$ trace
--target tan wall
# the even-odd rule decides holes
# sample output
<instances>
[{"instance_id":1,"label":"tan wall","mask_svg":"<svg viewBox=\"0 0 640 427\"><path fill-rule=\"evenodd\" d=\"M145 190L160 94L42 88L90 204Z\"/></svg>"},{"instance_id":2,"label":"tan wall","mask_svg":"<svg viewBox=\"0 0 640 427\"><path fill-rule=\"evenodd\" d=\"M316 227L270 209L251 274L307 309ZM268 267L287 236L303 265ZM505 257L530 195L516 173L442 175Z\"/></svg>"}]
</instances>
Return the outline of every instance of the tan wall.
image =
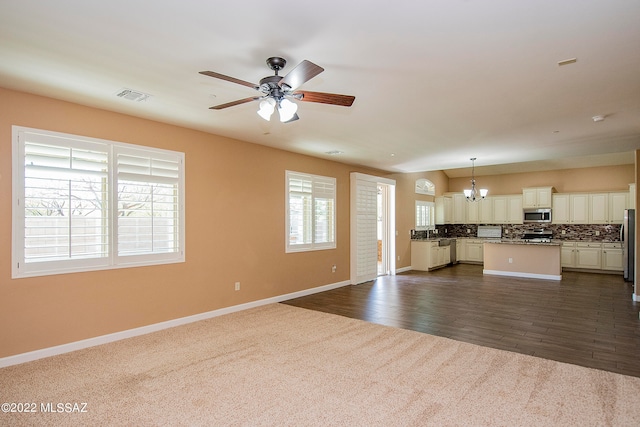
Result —
<instances>
[{"instance_id":1,"label":"tan wall","mask_svg":"<svg viewBox=\"0 0 640 427\"><path fill-rule=\"evenodd\" d=\"M0 245L0 357L12 355L111 333L342 281L349 280L349 172L354 171L381 175L375 171L291 153L186 129L42 97L0 89ZM19 279L11 279L11 124L186 152L186 263ZM287 169L338 178L337 249L302 253L284 254L285 173ZM234 291L235 281L241 282L241 291ZM330 272L332 264L337 265L337 273Z\"/></svg>"},{"instance_id":2,"label":"tan wall","mask_svg":"<svg viewBox=\"0 0 640 427\"><path fill-rule=\"evenodd\" d=\"M538 172L534 172L476 177L477 187L489 189L489 195L522 194L522 188L551 186L560 193L600 191L629 191L629 183L635 183L635 169L634 164L629 165L613 166ZM466 188L470 188L470 177L463 178L450 178L449 183L449 192L461 192Z\"/></svg>"},{"instance_id":3,"label":"tan wall","mask_svg":"<svg viewBox=\"0 0 640 427\"><path fill-rule=\"evenodd\" d=\"M411 261L410 248L410 230L415 229L415 200L430 201L434 201L434 196L423 195L415 193L415 183L417 179L425 178L431 181L436 187L436 196L448 191L448 177L441 171L431 171L418 173L389 175L388 178L396 180L396 230L398 230L398 234L396 238L396 255L400 257L395 267L400 268L410 266Z\"/></svg>"}]
</instances>

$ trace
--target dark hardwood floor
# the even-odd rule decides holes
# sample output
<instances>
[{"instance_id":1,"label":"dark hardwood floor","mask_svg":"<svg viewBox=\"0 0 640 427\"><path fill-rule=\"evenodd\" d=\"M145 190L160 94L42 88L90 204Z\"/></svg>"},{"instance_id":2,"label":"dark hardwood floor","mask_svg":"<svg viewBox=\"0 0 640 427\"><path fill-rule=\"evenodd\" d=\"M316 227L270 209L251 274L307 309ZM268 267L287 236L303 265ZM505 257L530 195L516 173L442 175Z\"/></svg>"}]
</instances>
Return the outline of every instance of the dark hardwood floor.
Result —
<instances>
[{"instance_id":1,"label":"dark hardwood floor","mask_svg":"<svg viewBox=\"0 0 640 427\"><path fill-rule=\"evenodd\" d=\"M601 274L564 271L561 282L496 276L484 276L480 265L460 264L431 272L412 271L394 276L383 276L374 281L354 286L348 286L287 301L284 304L336 314L380 324L412 330L494 348L521 353L578 365L640 377L640 304L632 301L632 285L623 281L622 275Z\"/></svg>"}]
</instances>

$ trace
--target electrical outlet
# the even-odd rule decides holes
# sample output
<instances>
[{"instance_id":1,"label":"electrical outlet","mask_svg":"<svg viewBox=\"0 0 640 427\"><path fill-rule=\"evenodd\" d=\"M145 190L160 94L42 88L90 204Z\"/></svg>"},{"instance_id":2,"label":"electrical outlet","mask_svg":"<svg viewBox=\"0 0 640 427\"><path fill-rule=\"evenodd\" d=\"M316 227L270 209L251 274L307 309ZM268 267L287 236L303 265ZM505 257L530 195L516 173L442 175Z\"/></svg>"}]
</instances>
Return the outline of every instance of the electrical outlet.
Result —
<instances>
[{"instance_id":1,"label":"electrical outlet","mask_svg":"<svg viewBox=\"0 0 640 427\"><path fill-rule=\"evenodd\" d=\"M335 264L332 266L332 273L335 273L337 268Z\"/></svg>"},{"instance_id":2,"label":"electrical outlet","mask_svg":"<svg viewBox=\"0 0 640 427\"><path fill-rule=\"evenodd\" d=\"M438 234L439 230L438 232L438 229L435 229L434 232L434 234Z\"/></svg>"},{"instance_id":3,"label":"electrical outlet","mask_svg":"<svg viewBox=\"0 0 640 427\"><path fill-rule=\"evenodd\" d=\"M471 231L468 227L466 230L467 234L470 234L471 232Z\"/></svg>"},{"instance_id":4,"label":"electrical outlet","mask_svg":"<svg viewBox=\"0 0 640 427\"><path fill-rule=\"evenodd\" d=\"M235 291L239 291L240 289L240 282L235 282Z\"/></svg>"},{"instance_id":5,"label":"electrical outlet","mask_svg":"<svg viewBox=\"0 0 640 427\"><path fill-rule=\"evenodd\" d=\"M508 263L511 263L509 264L513 263L513 258L509 257L511 258L508 258Z\"/></svg>"},{"instance_id":6,"label":"electrical outlet","mask_svg":"<svg viewBox=\"0 0 640 427\"><path fill-rule=\"evenodd\" d=\"M400 261L400 256L397 256L397 261Z\"/></svg>"},{"instance_id":7,"label":"electrical outlet","mask_svg":"<svg viewBox=\"0 0 640 427\"><path fill-rule=\"evenodd\" d=\"M566 234L566 230L563 229L561 232L562 235L565 235Z\"/></svg>"},{"instance_id":8,"label":"electrical outlet","mask_svg":"<svg viewBox=\"0 0 640 427\"><path fill-rule=\"evenodd\" d=\"M595 233L596 236L599 236L600 235L600 231L598 230L596 230Z\"/></svg>"},{"instance_id":9,"label":"electrical outlet","mask_svg":"<svg viewBox=\"0 0 640 427\"><path fill-rule=\"evenodd\" d=\"M505 229L504 232L505 234L509 234L509 230L507 229Z\"/></svg>"}]
</instances>

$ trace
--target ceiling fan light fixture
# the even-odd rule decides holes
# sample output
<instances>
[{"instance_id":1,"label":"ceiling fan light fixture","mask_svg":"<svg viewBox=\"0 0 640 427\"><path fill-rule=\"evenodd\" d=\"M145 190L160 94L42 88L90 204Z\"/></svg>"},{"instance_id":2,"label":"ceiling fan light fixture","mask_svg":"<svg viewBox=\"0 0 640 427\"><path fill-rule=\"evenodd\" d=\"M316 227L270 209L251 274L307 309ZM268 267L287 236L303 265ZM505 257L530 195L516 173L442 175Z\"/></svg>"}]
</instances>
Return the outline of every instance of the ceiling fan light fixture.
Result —
<instances>
[{"instance_id":1,"label":"ceiling fan light fixture","mask_svg":"<svg viewBox=\"0 0 640 427\"><path fill-rule=\"evenodd\" d=\"M258 113L261 117L267 121L270 121L270 118L274 111L276 102L273 98L267 98L260 102Z\"/></svg>"},{"instance_id":2,"label":"ceiling fan light fixture","mask_svg":"<svg viewBox=\"0 0 640 427\"><path fill-rule=\"evenodd\" d=\"M279 103L278 110L280 117L280 122L286 122L292 119L296 113L298 106L294 103L287 99L282 99Z\"/></svg>"}]
</instances>

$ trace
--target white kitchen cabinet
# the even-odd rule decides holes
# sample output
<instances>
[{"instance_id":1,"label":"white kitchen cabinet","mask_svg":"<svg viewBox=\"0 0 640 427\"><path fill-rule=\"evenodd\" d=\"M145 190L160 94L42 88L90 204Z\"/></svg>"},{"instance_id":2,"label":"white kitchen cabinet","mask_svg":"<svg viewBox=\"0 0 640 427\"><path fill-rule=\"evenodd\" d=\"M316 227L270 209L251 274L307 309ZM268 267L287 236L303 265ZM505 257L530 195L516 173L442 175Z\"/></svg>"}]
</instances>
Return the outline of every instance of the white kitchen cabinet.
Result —
<instances>
[{"instance_id":1,"label":"white kitchen cabinet","mask_svg":"<svg viewBox=\"0 0 640 427\"><path fill-rule=\"evenodd\" d=\"M552 208L552 199L553 187L539 187L537 188L523 188L522 202L523 208Z\"/></svg>"},{"instance_id":2,"label":"white kitchen cabinet","mask_svg":"<svg viewBox=\"0 0 640 427\"><path fill-rule=\"evenodd\" d=\"M450 253L451 249L450 246L441 246L433 247L432 245L431 249L432 253L438 254L433 258L434 262L430 265L430 268L435 268L439 267L444 266L450 263Z\"/></svg>"},{"instance_id":3,"label":"white kitchen cabinet","mask_svg":"<svg viewBox=\"0 0 640 427\"><path fill-rule=\"evenodd\" d=\"M467 202L466 224L492 224L494 220L493 215L493 202L491 198L488 197L475 202Z\"/></svg>"},{"instance_id":4,"label":"white kitchen cabinet","mask_svg":"<svg viewBox=\"0 0 640 427\"><path fill-rule=\"evenodd\" d=\"M602 269L605 270L619 271L623 271L623 251L621 243L602 243Z\"/></svg>"},{"instance_id":5,"label":"white kitchen cabinet","mask_svg":"<svg viewBox=\"0 0 640 427\"><path fill-rule=\"evenodd\" d=\"M628 200L629 196L627 192L604 192L601 193L553 194L552 221L553 224L621 224L623 220L624 209L629 204Z\"/></svg>"},{"instance_id":6,"label":"white kitchen cabinet","mask_svg":"<svg viewBox=\"0 0 640 427\"><path fill-rule=\"evenodd\" d=\"M506 197L508 201L507 210L507 223L512 224L523 224L523 197L520 195L514 195Z\"/></svg>"},{"instance_id":7,"label":"white kitchen cabinet","mask_svg":"<svg viewBox=\"0 0 640 427\"><path fill-rule=\"evenodd\" d=\"M439 246L438 241L411 241L411 265L413 270L426 271L449 264L450 260L450 246Z\"/></svg>"},{"instance_id":8,"label":"white kitchen cabinet","mask_svg":"<svg viewBox=\"0 0 640 427\"><path fill-rule=\"evenodd\" d=\"M506 196L492 196L493 210L493 219L492 223L498 224L502 224L507 223L508 217L508 202Z\"/></svg>"},{"instance_id":9,"label":"white kitchen cabinet","mask_svg":"<svg viewBox=\"0 0 640 427\"><path fill-rule=\"evenodd\" d=\"M583 243L579 242L576 243L575 262L576 268L591 269L601 269L602 263L602 245L599 243Z\"/></svg>"},{"instance_id":10,"label":"white kitchen cabinet","mask_svg":"<svg viewBox=\"0 0 640 427\"><path fill-rule=\"evenodd\" d=\"M451 224L452 212L452 201L451 197L440 196L435 198L435 223L438 225Z\"/></svg>"},{"instance_id":11,"label":"white kitchen cabinet","mask_svg":"<svg viewBox=\"0 0 640 427\"><path fill-rule=\"evenodd\" d=\"M438 245L438 241L411 241L411 265L413 270L428 271L432 262L431 261L431 248L435 246L437 249ZM436 257L437 260L437 254Z\"/></svg>"},{"instance_id":12,"label":"white kitchen cabinet","mask_svg":"<svg viewBox=\"0 0 640 427\"><path fill-rule=\"evenodd\" d=\"M589 221L589 195L585 193L583 194L570 194L570 223L575 224L587 224Z\"/></svg>"},{"instance_id":13,"label":"white kitchen cabinet","mask_svg":"<svg viewBox=\"0 0 640 427\"><path fill-rule=\"evenodd\" d=\"M466 224L480 224L480 205L481 201L476 202L470 202L466 203Z\"/></svg>"},{"instance_id":14,"label":"white kitchen cabinet","mask_svg":"<svg viewBox=\"0 0 640 427\"><path fill-rule=\"evenodd\" d=\"M489 224L493 223L493 202L490 197L485 199L481 200L477 203L479 212L479 224Z\"/></svg>"},{"instance_id":15,"label":"white kitchen cabinet","mask_svg":"<svg viewBox=\"0 0 640 427\"><path fill-rule=\"evenodd\" d=\"M561 249L561 266L563 267L574 268L576 265L575 258L576 246L575 242L562 242Z\"/></svg>"},{"instance_id":16,"label":"white kitchen cabinet","mask_svg":"<svg viewBox=\"0 0 640 427\"><path fill-rule=\"evenodd\" d=\"M623 224L624 210L628 207L629 192L610 192L608 200L608 224Z\"/></svg>"},{"instance_id":17,"label":"white kitchen cabinet","mask_svg":"<svg viewBox=\"0 0 640 427\"><path fill-rule=\"evenodd\" d=\"M552 201L553 199L552 214L552 224L569 224L571 219L570 212L570 194L553 194Z\"/></svg>"},{"instance_id":18,"label":"white kitchen cabinet","mask_svg":"<svg viewBox=\"0 0 640 427\"><path fill-rule=\"evenodd\" d=\"M608 223L608 209L609 205L608 200L609 198L607 193L590 193L589 196L589 224L604 224Z\"/></svg>"},{"instance_id":19,"label":"white kitchen cabinet","mask_svg":"<svg viewBox=\"0 0 640 427\"><path fill-rule=\"evenodd\" d=\"M490 223L497 224L523 224L522 201L522 195L507 195L505 196L498 196L492 197L493 203L493 221Z\"/></svg>"},{"instance_id":20,"label":"white kitchen cabinet","mask_svg":"<svg viewBox=\"0 0 640 427\"><path fill-rule=\"evenodd\" d=\"M462 239L458 238L457 240L456 238L456 261L465 261L466 259L466 239Z\"/></svg>"},{"instance_id":21,"label":"white kitchen cabinet","mask_svg":"<svg viewBox=\"0 0 640 427\"><path fill-rule=\"evenodd\" d=\"M589 194L589 224L622 224L623 220L624 210L628 203L628 192L609 192L607 193L593 193Z\"/></svg>"},{"instance_id":22,"label":"white kitchen cabinet","mask_svg":"<svg viewBox=\"0 0 640 427\"><path fill-rule=\"evenodd\" d=\"M454 193L452 197L453 202L452 217L452 224L466 224L466 216L467 204L469 203L463 193Z\"/></svg>"},{"instance_id":23,"label":"white kitchen cabinet","mask_svg":"<svg viewBox=\"0 0 640 427\"><path fill-rule=\"evenodd\" d=\"M465 249L466 261L478 262L483 263L483 240L467 240Z\"/></svg>"},{"instance_id":24,"label":"white kitchen cabinet","mask_svg":"<svg viewBox=\"0 0 640 427\"><path fill-rule=\"evenodd\" d=\"M636 184L629 184L629 194L627 206L628 209L636 209Z\"/></svg>"}]
</instances>

